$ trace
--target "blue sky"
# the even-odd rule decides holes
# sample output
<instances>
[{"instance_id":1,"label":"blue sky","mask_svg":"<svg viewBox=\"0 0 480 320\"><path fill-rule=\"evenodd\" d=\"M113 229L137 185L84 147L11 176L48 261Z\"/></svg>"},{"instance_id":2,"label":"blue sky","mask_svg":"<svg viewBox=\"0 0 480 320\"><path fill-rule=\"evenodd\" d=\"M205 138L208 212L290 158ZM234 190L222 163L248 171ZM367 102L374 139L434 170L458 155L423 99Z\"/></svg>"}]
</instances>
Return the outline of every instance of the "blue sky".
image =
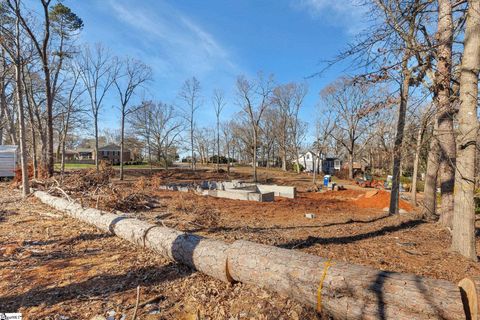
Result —
<instances>
[{"instance_id":1,"label":"blue sky","mask_svg":"<svg viewBox=\"0 0 480 320\"><path fill-rule=\"evenodd\" d=\"M310 131L313 135L318 93L321 88L342 74L341 66L332 68L321 77L307 78L323 67L321 60L330 59L341 50L362 26L362 10L347 0L192 0L84 0L80 1L67 0L63 2L83 19L85 25L80 41L90 43L101 42L111 49L114 54L121 56L127 55L140 59L153 68L154 80L145 96L171 103L176 102L177 93L185 79L194 76L200 79L204 103L198 117L198 125L204 126L214 122L211 101L212 92L216 87L225 91L228 101L224 114L225 119L231 117L239 108L235 101L235 80L238 75L255 76L258 71L273 73L278 82L307 81L309 92L301 118L311 123ZM117 126L118 119L112 107L116 101L113 91L102 115L102 125L112 128Z\"/></svg>"}]
</instances>

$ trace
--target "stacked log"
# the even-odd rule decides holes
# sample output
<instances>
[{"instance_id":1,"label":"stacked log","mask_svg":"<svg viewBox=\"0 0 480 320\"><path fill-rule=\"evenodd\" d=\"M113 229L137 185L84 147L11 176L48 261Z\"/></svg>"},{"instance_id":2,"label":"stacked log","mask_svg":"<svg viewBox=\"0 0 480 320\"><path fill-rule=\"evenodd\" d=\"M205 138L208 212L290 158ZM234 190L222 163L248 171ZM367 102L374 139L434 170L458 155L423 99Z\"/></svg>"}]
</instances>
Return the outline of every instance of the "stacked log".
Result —
<instances>
[{"instance_id":1,"label":"stacked log","mask_svg":"<svg viewBox=\"0 0 480 320\"><path fill-rule=\"evenodd\" d=\"M466 319L460 288L456 285L448 281L427 278L409 274L381 271L369 267L337 261L332 261L316 256L297 251L278 248L245 241L237 241L231 244L155 225L129 217L107 213L94 209L84 209L78 204L38 191L34 194L43 202L80 220L92 224L100 229L114 234L139 246L151 249L161 255L179 263L185 264L201 272L226 282L236 281L261 287L287 296L317 309L317 311L339 319ZM469 302L465 302L467 310Z\"/></svg>"}]
</instances>

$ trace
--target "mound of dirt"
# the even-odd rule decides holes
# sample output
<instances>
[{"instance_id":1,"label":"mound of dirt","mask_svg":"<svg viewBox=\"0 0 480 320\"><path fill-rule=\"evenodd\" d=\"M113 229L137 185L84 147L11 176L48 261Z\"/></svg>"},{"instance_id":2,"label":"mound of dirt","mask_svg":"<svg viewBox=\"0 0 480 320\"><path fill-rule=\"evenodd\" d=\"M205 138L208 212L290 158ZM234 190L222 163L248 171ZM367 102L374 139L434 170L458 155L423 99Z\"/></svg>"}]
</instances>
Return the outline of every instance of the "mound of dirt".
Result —
<instances>
[{"instance_id":1,"label":"mound of dirt","mask_svg":"<svg viewBox=\"0 0 480 320\"><path fill-rule=\"evenodd\" d=\"M389 207L390 201L390 193L386 191L382 190L378 190L376 194L361 197L351 202L357 207L362 208L376 208L381 209ZM407 202L401 199L399 201L399 208L408 211L413 211L413 207Z\"/></svg>"}]
</instances>

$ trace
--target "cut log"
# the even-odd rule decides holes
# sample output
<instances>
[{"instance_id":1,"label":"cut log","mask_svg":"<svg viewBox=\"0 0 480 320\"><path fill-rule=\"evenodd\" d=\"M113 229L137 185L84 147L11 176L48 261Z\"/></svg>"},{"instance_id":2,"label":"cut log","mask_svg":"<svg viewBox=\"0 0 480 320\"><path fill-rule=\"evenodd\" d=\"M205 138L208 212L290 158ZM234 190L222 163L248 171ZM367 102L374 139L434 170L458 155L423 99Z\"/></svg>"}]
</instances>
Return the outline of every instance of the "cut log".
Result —
<instances>
[{"instance_id":1,"label":"cut log","mask_svg":"<svg viewBox=\"0 0 480 320\"><path fill-rule=\"evenodd\" d=\"M34 195L45 203L60 211L64 212L71 216L89 224L93 225L102 230L116 235L132 243L142 247L149 248L163 256L172 260L189 266L208 275L227 282L232 281L227 271L227 257L226 252L229 246L224 242L205 238L200 236L188 234L169 228L157 226L137 219L105 212L91 208L84 208L79 204L60 198L52 196L45 192L37 191Z\"/></svg>"},{"instance_id":2,"label":"cut log","mask_svg":"<svg viewBox=\"0 0 480 320\"><path fill-rule=\"evenodd\" d=\"M243 241L235 241L228 250L228 260L229 272L234 280L262 287L286 295L320 310L324 311L335 319L465 319L459 288L455 284L447 281L431 279L409 274L381 271L363 266L330 260L300 252Z\"/></svg>"},{"instance_id":3,"label":"cut log","mask_svg":"<svg viewBox=\"0 0 480 320\"><path fill-rule=\"evenodd\" d=\"M151 249L161 255L175 261L189 266L208 275L227 282L237 281L261 287L290 297L314 308L318 311L337 319L465 319L465 312L459 287L450 281L431 279L410 274L381 271L368 267L336 261L332 261L316 256L297 251L278 248L245 241L237 241L230 245L221 241L209 239L168 228L158 226L129 217L107 213L94 209L84 209L78 204L37 191L35 195L43 202L80 220L91 224L106 232L110 232L139 246ZM463 291L473 292L470 288Z\"/></svg>"},{"instance_id":4,"label":"cut log","mask_svg":"<svg viewBox=\"0 0 480 320\"><path fill-rule=\"evenodd\" d=\"M475 278L466 278L460 281L458 285L460 287L461 293L465 308L466 319L471 320L480 320L480 307L479 303L480 295L480 277Z\"/></svg>"}]
</instances>

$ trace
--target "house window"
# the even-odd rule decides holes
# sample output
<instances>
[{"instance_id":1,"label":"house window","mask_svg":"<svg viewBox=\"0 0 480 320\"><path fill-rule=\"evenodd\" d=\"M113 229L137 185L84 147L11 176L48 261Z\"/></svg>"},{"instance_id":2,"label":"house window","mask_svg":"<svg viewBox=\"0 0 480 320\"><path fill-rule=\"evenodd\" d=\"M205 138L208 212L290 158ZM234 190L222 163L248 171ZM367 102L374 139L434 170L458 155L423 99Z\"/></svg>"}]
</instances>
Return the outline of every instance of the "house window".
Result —
<instances>
[{"instance_id":1,"label":"house window","mask_svg":"<svg viewBox=\"0 0 480 320\"><path fill-rule=\"evenodd\" d=\"M334 160L334 169L336 170L340 170L340 160Z\"/></svg>"},{"instance_id":2,"label":"house window","mask_svg":"<svg viewBox=\"0 0 480 320\"><path fill-rule=\"evenodd\" d=\"M306 159L309 160L310 160L310 154L306 154Z\"/></svg>"}]
</instances>

